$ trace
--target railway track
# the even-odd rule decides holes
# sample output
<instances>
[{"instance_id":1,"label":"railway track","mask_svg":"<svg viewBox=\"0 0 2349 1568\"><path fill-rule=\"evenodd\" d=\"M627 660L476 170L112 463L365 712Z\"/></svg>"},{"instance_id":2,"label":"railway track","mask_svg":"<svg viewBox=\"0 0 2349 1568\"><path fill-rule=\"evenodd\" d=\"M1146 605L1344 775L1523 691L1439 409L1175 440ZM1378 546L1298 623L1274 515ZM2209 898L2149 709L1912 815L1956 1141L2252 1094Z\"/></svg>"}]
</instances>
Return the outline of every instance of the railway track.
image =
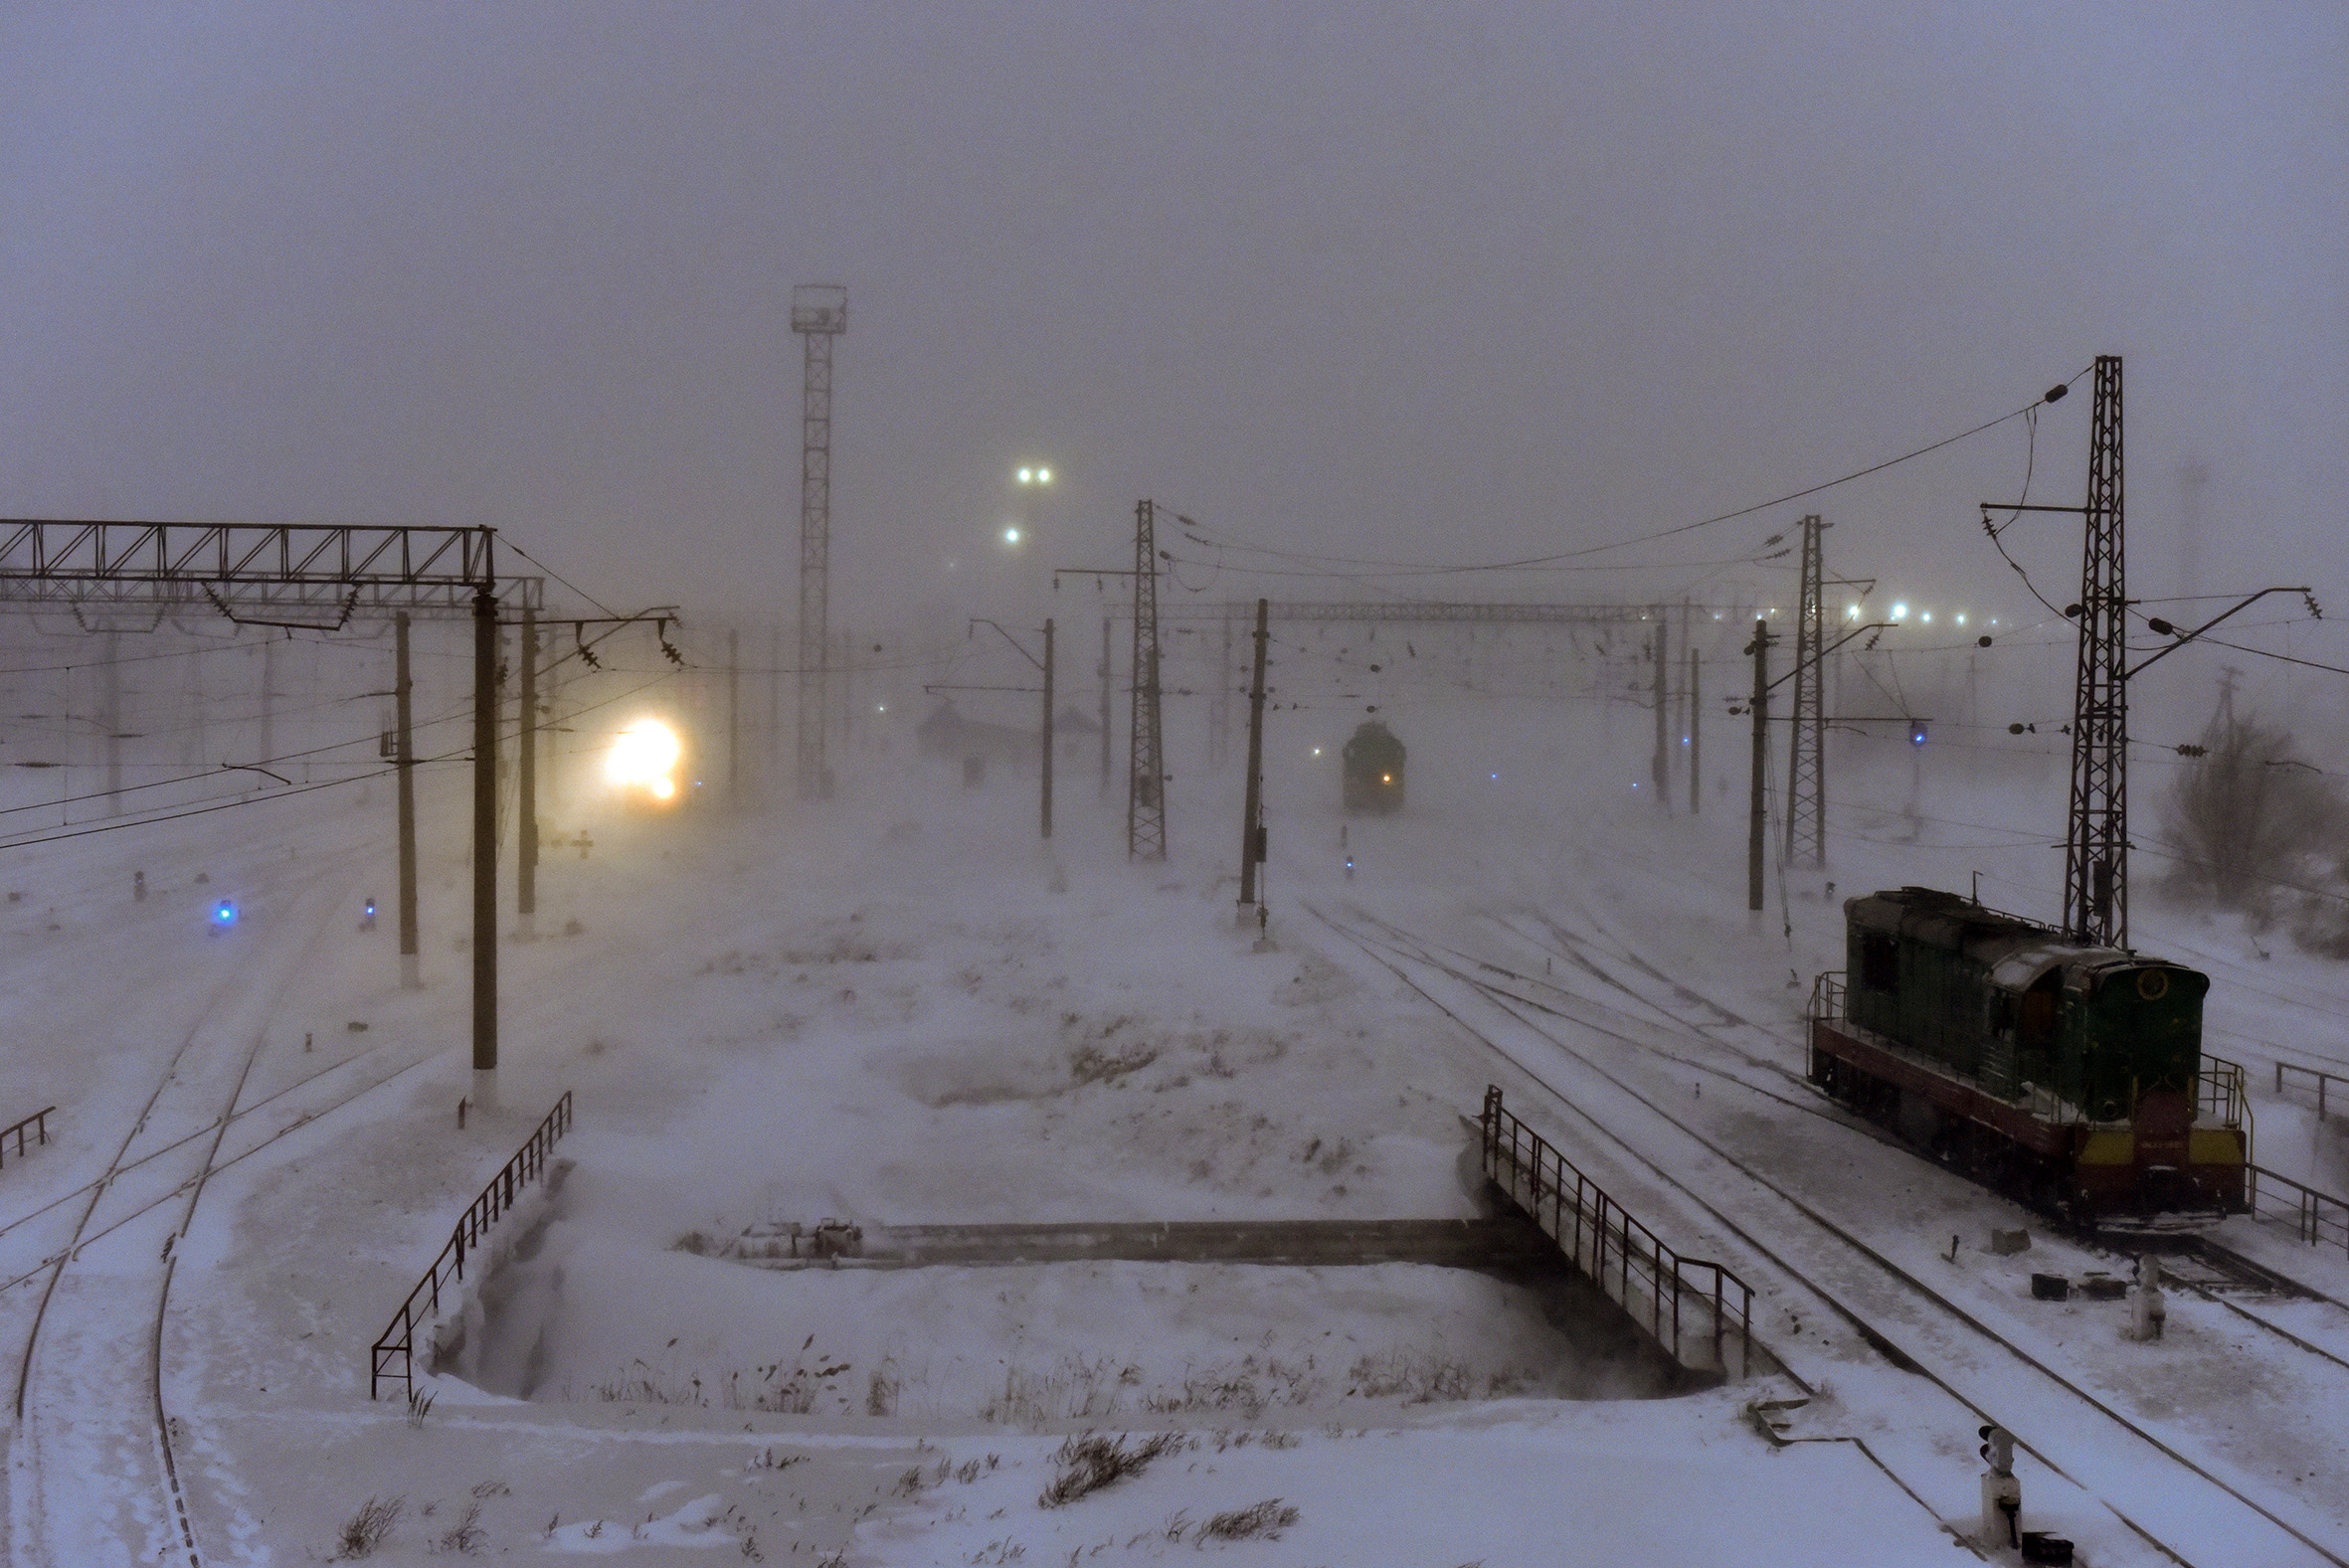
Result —
<instances>
[{"instance_id":1,"label":"railway track","mask_svg":"<svg viewBox=\"0 0 2349 1568\"><path fill-rule=\"evenodd\" d=\"M2079 1238L2081 1245L2099 1247L2125 1263L2151 1252L2164 1257L2167 1279L2282 1342L2349 1372L2349 1304L2251 1259L2210 1236L2192 1231L2119 1232ZM1602 944L1578 937L1542 915L1530 917L1559 946L1551 948L1527 931L1523 919L1493 914L1487 918L1501 930L1552 956L1573 955L1578 970L1637 1002L1663 1019L1698 1033L1745 1061L1809 1092L1806 1078L1767 1056L1719 1037L1724 1025L1777 1040L1775 1033L1674 980L1615 942ZM2243 1300L2247 1294L2256 1302L2299 1300L2325 1304L2340 1315L2329 1333L2302 1332L2286 1326ZM1712 1019L1687 1017L1590 959L1591 953L1612 954L1644 975L1713 1015ZM1877 1141L1913 1153L1905 1144L1872 1125L1813 1099L1813 1104L1796 1106ZM1428 945L1437 951L1505 976L1521 988L1559 990L1548 979L1511 970L1454 949ZM1718 1071L1682 1057L1672 1058L1699 1069ZM1523 997L1527 1005L1543 1007L1538 998ZM1790 1053L1801 1048L1795 1042L1782 1042Z\"/></svg>"},{"instance_id":2,"label":"railway track","mask_svg":"<svg viewBox=\"0 0 2349 1568\"><path fill-rule=\"evenodd\" d=\"M1822 1307L1897 1367L1923 1377L1970 1418L2006 1426L2047 1470L2091 1496L2146 1548L2168 1561L2208 1568L2249 1562L2348 1564L2337 1523L2305 1515L2296 1518L2156 1433L1887 1254L1721 1144L1545 1022L1566 1014L1517 996L1477 959L1465 966L1410 932L1354 909L1346 921L1307 905L1310 912L1448 1015L1663 1186L1670 1188L1775 1271L1789 1298ZM1683 1168L1712 1163L1721 1177L1702 1191L1646 1148L1554 1087L1548 1072L1570 1066L1605 1083L1603 1094L1649 1118L1692 1151ZM1492 1010L1501 1032L1536 1036L1540 1049L1516 1048L1465 1015L1471 1005ZM1962 1385L1987 1362L2007 1369L1994 1395L1973 1396ZM1570 1021L1643 1049L1637 1038L1576 1017Z\"/></svg>"},{"instance_id":3,"label":"railway track","mask_svg":"<svg viewBox=\"0 0 2349 1568\"><path fill-rule=\"evenodd\" d=\"M328 923L321 918L351 875L347 855L336 855L291 891L288 930L307 933L252 965L233 970L211 987L97 1179L7 1225L16 1234L46 1218L72 1219L61 1244L0 1287L41 1286L18 1362L9 1461L11 1554L15 1564L60 1567L117 1559L127 1547L140 1560L202 1563L165 1391L165 1332L178 1252L210 1177L324 1113L314 1105L294 1108L297 1120L228 1153L231 1128L252 1129L261 1113L322 1082L335 1068L313 1073L250 1108L239 1105L265 1048L267 1022L314 954Z\"/></svg>"}]
</instances>

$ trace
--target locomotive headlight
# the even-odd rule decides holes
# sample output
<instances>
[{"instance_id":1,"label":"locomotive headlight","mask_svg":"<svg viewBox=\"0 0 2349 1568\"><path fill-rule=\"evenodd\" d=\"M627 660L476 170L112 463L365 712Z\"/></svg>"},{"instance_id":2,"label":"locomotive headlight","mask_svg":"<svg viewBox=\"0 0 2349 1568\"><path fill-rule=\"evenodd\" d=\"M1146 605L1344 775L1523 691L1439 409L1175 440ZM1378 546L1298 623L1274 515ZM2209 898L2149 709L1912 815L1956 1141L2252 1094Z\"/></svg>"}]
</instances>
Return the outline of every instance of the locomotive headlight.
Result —
<instances>
[{"instance_id":1,"label":"locomotive headlight","mask_svg":"<svg viewBox=\"0 0 2349 1568\"><path fill-rule=\"evenodd\" d=\"M674 796L676 787L672 773L681 757L682 746L675 733L659 721L646 718L632 723L616 736L606 759L607 782L621 789L642 788L661 800Z\"/></svg>"}]
</instances>

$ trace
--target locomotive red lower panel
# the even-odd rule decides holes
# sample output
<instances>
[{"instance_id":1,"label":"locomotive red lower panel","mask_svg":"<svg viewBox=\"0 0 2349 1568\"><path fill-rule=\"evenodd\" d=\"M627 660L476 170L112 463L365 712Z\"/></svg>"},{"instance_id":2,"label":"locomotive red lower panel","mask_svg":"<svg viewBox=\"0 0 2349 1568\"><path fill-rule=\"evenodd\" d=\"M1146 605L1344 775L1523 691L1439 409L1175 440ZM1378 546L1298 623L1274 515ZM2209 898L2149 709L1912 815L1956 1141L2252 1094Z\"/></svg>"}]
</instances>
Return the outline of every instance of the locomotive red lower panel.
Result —
<instances>
[{"instance_id":1,"label":"locomotive red lower panel","mask_svg":"<svg viewBox=\"0 0 2349 1568\"><path fill-rule=\"evenodd\" d=\"M2094 1123L2040 1115L2030 1103L2006 1100L1883 1042L1844 1019L1812 1018L1810 1079L1837 1100L1927 1151L2024 1200L2085 1216L2194 1211L2240 1212L2245 1206L2248 1135L2240 1126L2198 1126L2194 1098L2176 1090L2145 1093L2128 1121Z\"/></svg>"}]
</instances>

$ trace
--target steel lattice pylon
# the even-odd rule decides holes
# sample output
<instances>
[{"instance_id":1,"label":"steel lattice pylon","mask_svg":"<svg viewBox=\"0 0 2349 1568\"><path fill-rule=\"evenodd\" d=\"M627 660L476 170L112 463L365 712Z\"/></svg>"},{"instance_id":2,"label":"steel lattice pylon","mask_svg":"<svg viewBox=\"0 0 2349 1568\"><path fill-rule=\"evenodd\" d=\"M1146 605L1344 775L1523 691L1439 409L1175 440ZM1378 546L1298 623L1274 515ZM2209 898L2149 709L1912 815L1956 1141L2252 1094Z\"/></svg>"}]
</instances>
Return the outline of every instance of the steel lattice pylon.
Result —
<instances>
[{"instance_id":1,"label":"steel lattice pylon","mask_svg":"<svg viewBox=\"0 0 2349 1568\"><path fill-rule=\"evenodd\" d=\"M1823 677L1824 617L1822 530L1827 526L1818 514L1802 518L1801 583L1797 615L1795 660L1792 675L1792 713L1786 835L1786 860L1791 865L1807 855L1815 868L1825 866L1824 681Z\"/></svg>"},{"instance_id":2,"label":"steel lattice pylon","mask_svg":"<svg viewBox=\"0 0 2349 1568\"><path fill-rule=\"evenodd\" d=\"M828 592L829 472L833 339L846 328L846 289L838 285L799 285L793 289L791 323L804 345L803 433L798 639L797 791L802 800L822 798L830 794L825 756Z\"/></svg>"},{"instance_id":3,"label":"steel lattice pylon","mask_svg":"<svg viewBox=\"0 0 2349 1568\"><path fill-rule=\"evenodd\" d=\"M1155 537L1155 504L1147 499L1137 503L1133 640L1128 832L1130 859L1166 859L1165 772L1162 741L1157 580Z\"/></svg>"},{"instance_id":4,"label":"steel lattice pylon","mask_svg":"<svg viewBox=\"0 0 2349 1568\"><path fill-rule=\"evenodd\" d=\"M2067 850L2066 931L2077 940L2114 947L2127 947L2127 871L2125 620L2122 436L2122 361L2118 355L2095 358L2081 590L2078 606L2078 647Z\"/></svg>"}]
</instances>

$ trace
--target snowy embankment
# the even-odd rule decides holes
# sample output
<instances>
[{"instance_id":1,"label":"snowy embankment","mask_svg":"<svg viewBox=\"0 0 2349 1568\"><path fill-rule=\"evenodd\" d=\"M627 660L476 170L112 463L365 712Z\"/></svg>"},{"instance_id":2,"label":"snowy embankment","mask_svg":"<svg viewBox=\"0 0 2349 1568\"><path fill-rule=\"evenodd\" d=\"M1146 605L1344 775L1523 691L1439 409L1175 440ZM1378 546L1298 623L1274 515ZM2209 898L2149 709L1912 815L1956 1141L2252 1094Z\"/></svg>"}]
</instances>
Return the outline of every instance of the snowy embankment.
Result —
<instances>
[{"instance_id":1,"label":"snowy embankment","mask_svg":"<svg viewBox=\"0 0 2349 1568\"><path fill-rule=\"evenodd\" d=\"M1545 906L1621 935L1660 969L1785 1035L1809 971L1841 961L1833 900L1796 880L1784 939L1720 896L1735 823L1651 828L1560 774L1524 784L1430 761L1405 819L1355 828L1355 880L1341 876L1337 818L1303 779L1275 776L1274 951L1252 952L1220 873L1221 817L1177 815L1172 864L1128 866L1115 809L1064 796L1055 852L1039 851L1017 783L969 793L919 770L813 814L597 823L594 858L549 860L538 929L579 934L507 946L502 1109L456 1131L465 1007L457 867L428 874L426 994L393 991L388 936L345 936L274 1020L266 1074L313 1027L322 1047L422 1064L215 1179L174 1294L168 1392L189 1423L197 1530L287 1558L326 1553L371 1498L391 1515L378 1558L420 1562L438 1546L625 1553L628 1561L690 1561L713 1545L771 1561L1144 1561L1178 1550L1249 1563L1540 1563L1585 1540L1652 1564L1947 1560L1945 1525L1972 1528L1965 1415L1908 1431L1904 1375L1823 1356L1838 1388L1805 1435L1854 1434L1936 1482L1928 1511L1846 1441L1777 1450L1738 1415L1752 1388L1673 1400L1554 1399L1625 1392L1538 1288L1457 1270L1107 1264L766 1273L700 1255L694 1242L764 1224L1444 1217L1473 1213L1464 1122L1497 1070L1492 1053L1301 913L1299 898L1378 901L1395 917ZM365 1398L366 1349L466 1201L564 1088L579 1097L573 1172L542 1236L500 1280L467 1387L446 1377L422 1425ZM1044 1506L1064 1441L1085 1428L1177 1435L1141 1473L1061 1506ZM1650 1183L1633 1203L1677 1245L1718 1240ZM1922 1166L1902 1197L1938 1249L1953 1196ZM1774 1124L1707 1084L1703 1098L1765 1149ZM1657 1074L1705 1043L1664 1032L1647 1044ZM1886 864L1844 877L1947 881Z\"/></svg>"}]
</instances>

